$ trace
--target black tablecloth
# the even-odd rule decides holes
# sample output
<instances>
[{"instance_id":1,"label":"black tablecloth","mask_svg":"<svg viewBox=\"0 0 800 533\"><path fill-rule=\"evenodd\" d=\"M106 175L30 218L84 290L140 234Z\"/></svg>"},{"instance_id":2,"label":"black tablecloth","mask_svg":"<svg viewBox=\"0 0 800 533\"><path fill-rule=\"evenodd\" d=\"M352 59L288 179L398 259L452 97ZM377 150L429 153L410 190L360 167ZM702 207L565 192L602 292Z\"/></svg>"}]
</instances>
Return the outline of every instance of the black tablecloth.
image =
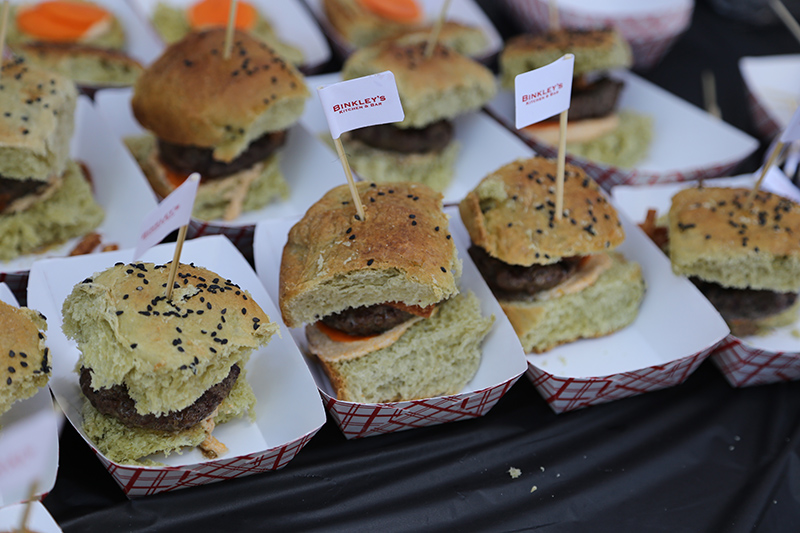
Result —
<instances>
[{"instance_id":1,"label":"black tablecloth","mask_svg":"<svg viewBox=\"0 0 800 533\"><path fill-rule=\"evenodd\" d=\"M525 377L483 418L347 442L331 419L291 463L279 471L129 501L74 430L67 425L62 435L58 481L43 503L65 531L398 531L727 531L798 531L800 518L800 383L795 382L740 389L731 388L713 364L708 360L683 384L673 388L560 415L554 414ZM700 74L707 67L715 71L723 117L734 126L755 135L737 62L740 56L799 52L800 46L782 26L756 27L720 18L702 1L696 8L692 26L661 63L643 76L696 105L702 105ZM506 37L519 32L498 1L479 1ZM754 170L764 147L743 166ZM522 472L516 479L509 474L510 467Z\"/></svg>"}]
</instances>

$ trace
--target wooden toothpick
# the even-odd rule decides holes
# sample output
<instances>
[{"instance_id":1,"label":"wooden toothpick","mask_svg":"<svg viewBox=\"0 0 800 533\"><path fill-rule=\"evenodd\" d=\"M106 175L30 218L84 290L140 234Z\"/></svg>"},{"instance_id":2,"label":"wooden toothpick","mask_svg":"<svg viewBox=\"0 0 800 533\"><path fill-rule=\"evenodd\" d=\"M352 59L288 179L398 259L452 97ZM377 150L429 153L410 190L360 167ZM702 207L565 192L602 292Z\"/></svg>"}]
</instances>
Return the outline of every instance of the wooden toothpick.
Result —
<instances>
[{"instance_id":1,"label":"wooden toothpick","mask_svg":"<svg viewBox=\"0 0 800 533\"><path fill-rule=\"evenodd\" d=\"M560 113L559 138L557 161L556 200L556 208L555 220L559 222L562 218L564 190L565 164L568 114L568 108Z\"/></svg>"},{"instance_id":2,"label":"wooden toothpick","mask_svg":"<svg viewBox=\"0 0 800 533\"><path fill-rule=\"evenodd\" d=\"M356 207L357 215L360 221L365 221L366 219L364 209L357 189L355 183L350 166L348 161L340 138L334 139L334 143L345 173L353 200Z\"/></svg>"},{"instance_id":3,"label":"wooden toothpick","mask_svg":"<svg viewBox=\"0 0 800 533\"><path fill-rule=\"evenodd\" d=\"M772 166L783 149L784 143L780 141L777 141L770 154L763 168L757 181L750 192L747 199L746 205L746 209L750 209L764 179L767 173Z\"/></svg>"},{"instance_id":4,"label":"wooden toothpick","mask_svg":"<svg viewBox=\"0 0 800 533\"><path fill-rule=\"evenodd\" d=\"M430 58L432 55L442 27L444 23L449 6L451 0L446 0L443 5L438 18L433 27L427 41L424 56L426 58Z\"/></svg>"},{"instance_id":5,"label":"wooden toothpick","mask_svg":"<svg viewBox=\"0 0 800 533\"><path fill-rule=\"evenodd\" d=\"M557 0L549 0L548 6L549 16L549 27L550 31L558 31L560 28L560 23L557 2Z\"/></svg>"},{"instance_id":6,"label":"wooden toothpick","mask_svg":"<svg viewBox=\"0 0 800 533\"><path fill-rule=\"evenodd\" d=\"M223 56L225 60L230 58L232 47L232 42L235 25L235 21L237 8L237 0L231 0L230 6L224 46L224 52Z\"/></svg>"}]
</instances>

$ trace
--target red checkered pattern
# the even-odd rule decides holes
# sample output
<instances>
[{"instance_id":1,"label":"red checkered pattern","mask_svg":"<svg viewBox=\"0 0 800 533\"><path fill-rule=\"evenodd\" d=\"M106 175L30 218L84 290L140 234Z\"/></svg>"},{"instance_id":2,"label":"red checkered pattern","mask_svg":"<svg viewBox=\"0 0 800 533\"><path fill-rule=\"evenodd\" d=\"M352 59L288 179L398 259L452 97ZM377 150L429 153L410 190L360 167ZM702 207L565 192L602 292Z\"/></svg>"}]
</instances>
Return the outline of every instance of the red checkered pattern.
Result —
<instances>
[{"instance_id":1,"label":"red checkered pattern","mask_svg":"<svg viewBox=\"0 0 800 533\"><path fill-rule=\"evenodd\" d=\"M744 343L737 337L730 335L719 345L717 350L712 356L712 360L717 366L731 385L735 387L742 387L788 381L800 379L800 353L788 352L773 352L755 348Z\"/></svg>"},{"instance_id":2,"label":"red checkered pattern","mask_svg":"<svg viewBox=\"0 0 800 533\"><path fill-rule=\"evenodd\" d=\"M750 110L756 130L760 133L763 139L769 140L781 133L781 127L772 117L764 106L759 102L749 89L746 89L748 101L748 106Z\"/></svg>"},{"instance_id":3,"label":"red checkered pattern","mask_svg":"<svg viewBox=\"0 0 800 533\"><path fill-rule=\"evenodd\" d=\"M324 403L347 439L359 438L468 419L482 416L492 408L503 395L507 392L520 376L518 376L492 387L469 393L428 399L381 404L364 404L341 401L321 391Z\"/></svg>"},{"instance_id":4,"label":"red checkered pattern","mask_svg":"<svg viewBox=\"0 0 800 533\"><path fill-rule=\"evenodd\" d=\"M19 302L27 302L27 294L26 294L29 275L29 271L17 271L19 272L0 273L0 282L5 282L6 284Z\"/></svg>"},{"instance_id":5,"label":"red checkered pattern","mask_svg":"<svg viewBox=\"0 0 800 533\"><path fill-rule=\"evenodd\" d=\"M195 238L210 235L224 235L232 242L250 264L254 263L253 240L255 225L248 224L237 226L222 226L214 223L191 218L187 233L187 238Z\"/></svg>"},{"instance_id":6,"label":"red checkered pattern","mask_svg":"<svg viewBox=\"0 0 800 533\"><path fill-rule=\"evenodd\" d=\"M659 13L651 16L618 18L593 16L560 8L559 19L562 26L570 28L588 28L614 26L630 44L633 54L635 68L650 68L660 61L675 41L690 25L693 10L678 10ZM532 31L544 31L549 25L549 0L505 0L506 6L523 27Z\"/></svg>"},{"instance_id":7,"label":"red checkered pattern","mask_svg":"<svg viewBox=\"0 0 800 533\"><path fill-rule=\"evenodd\" d=\"M529 361L526 375L556 413L561 413L665 388L677 385L686 379L715 348L711 347L694 355L685 357L662 365L652 366L640 370L593 378L566 378L549 374Z\"/></svg>"},{"instance_id":8,"label":"red checkered pattern","mask_svg":"<svg viewBox=\"0 0 800 533\"><path fill-rule=\"evenodd\" d=\"M308 442L317 430L285 445L265 452L218 460L193 466L191 469L178 467L144 468L117 464L109 461L93 448L95 454L129 498L133 498L217 482L274 470L284 467Z\"/></svg>"},{"instance_id":9,"label":"red checkered pattern","mask_svg":"<svg viewBox=\"0 0 800 533\"><path fill-rule=\"evenodd\" d=\"M729 175L734 168L740 163L740 159L720 163L714 166L682 172L654 173L638 169L624 169L589 160L579 157L567 153L566 161L581 168L603 188L607 191L617 185L646 185L675 182L692 181ZM539 154L552 158L557 156L557 149L551 145L539 142L512 127L508 128ZM504 118L488 109L488 113L502 124L509 127Z\"/></svg>"}]
</instances>

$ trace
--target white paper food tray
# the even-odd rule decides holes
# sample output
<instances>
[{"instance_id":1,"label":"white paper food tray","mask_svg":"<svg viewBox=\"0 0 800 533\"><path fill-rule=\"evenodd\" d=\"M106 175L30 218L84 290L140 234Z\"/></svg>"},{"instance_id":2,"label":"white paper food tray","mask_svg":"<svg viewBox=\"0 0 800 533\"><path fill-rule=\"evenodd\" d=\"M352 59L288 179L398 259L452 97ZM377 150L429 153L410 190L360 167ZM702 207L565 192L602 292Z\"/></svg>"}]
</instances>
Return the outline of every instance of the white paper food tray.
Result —
<instances>
[{"instance_id":1,"label":"white paper food tray","mask_svg":"<svg viewBox=\"0 0 800 533\"><path fill-rule=\"evenodd\" d=\"M459 255L463 262L462 278L459 284L462 292L471 291L480 299L483 316L495 315L495 321L482 346L483 354L477 373L461 392L455 395L409 401L374 404L338 401L327 377L317 363L307 357L307 362L328 409L347 438L358 438L478 417L488 412L526 370L524 354L511 326L466 252L465 242L453 232ZM256 225L255 244L256 271L268 291L277 302L281 255L290 229L300 218L264 221ZM303 327L290 330L301 351L307 346ZM448 209L452 224L456 211Z\"/></svg>"},{"instance_id":2,"label":"white paper food tray","mask_svg":"<svg viewBox=\"0 0 800 533\"><path fill-rule=\"evenodd\" d=\"M281 337L274 336L266 347L255 351L246 366L248 380L257 398L255 424L243 418L216 427L214 436L229 447L229 452L217 460L206 460L196 448L164 458L161 453L150 457L167 465L163 467L139 467L114 463L101 454L83 434L81 410L83 399L74 369L79 353L75 343L67 339L61 331L61 306L74 285L96 272L104 270L119 261L131 262L133 250L37 262L32 270L28 290L28 299L32 306L49 316L48 342L53 354L53 372L51 388L67 417L128 496L135 497L215 482L277 469L286 465L325 422L325 415L312 378L288 331L280 322L279 313L251 268L228 240L219 235L188 241L184 244L181 263L193 262L209 269L247 289L272 320L281 324ZM165 263L172 260L174 244L158 245L145 253L142 261Z\"/></svg>"},{"instance_id":3,"label":"white paper food tray","mask_svg":"<svg viewBox=\"0 0 800 533\"><path fill-rule=\"evenodd\" d=\"M302 4L301 0L283 0L278 2L269 0L247 0L271 25L281 40L301 50L303 54L303 62L299 67L305 72L313 72L329 61L331 57L331 50L320 28L314 19ZM156 7L159 2L178 7L188 7L198 0L130 0L139 17L143 18L147 23L151 32L155 35L159 45L158 55L162 52L165 45L153 26L149 24Z\"/></svg>"},{"instance_id":4,"label":"white paper food tray","mask_svg":"<svg viewBox=\"0 0 800 533\"><path fill-rule=\"evenodd\" d=\"M95 199L105 212L105 217L101 225L94 231L102 236L102 245L116 244L121 248L131 247L135 245L139 230L138 224L131 224L132 219L138 220L156 206L156 200L142 172L115 135L109 129L87 98L83 96L78 99L75 117L75 130L70 151L72 158L85 163L91 175ZM75 237L60 246L49 249L42 253L24 255L10 261L0 261L0 281L5 281L20 299L24 294L28 272L35 261L52 257L64 257L72 250L80 239Z\"/></svg>"},{"instance_id":5,"label":"white paper food tray","mask_svg":"<svg viewBox=\"0 0 800 533\"><path fill-rule=\"evenodd\" d=\"M748 93L748 99L757 130L766 138L771 138L786 128L800 101L800 54L774 56L744 57L739 60L739 68Z\"/></svg>"},{"instance_id":6,"label":"white paper food tray","mask_svg":"<svg viewBox=\"0 0 800 533\"><path fill-rule=\"evenodd\" d=\"M445 205L458 203L488 174L505 164L518 158L527 158L535 155L533 150L520 139L483 112L473 112L454 118L454 141L460 142L460 149L455 163L454 176L450 184L443 192ZM315 96L307 102L306 110L300 121L302 125L310 131L319 139L330 139L330 131L319 98ZM324 191L332 187L332 183L343 183L345 177L334 148L326 144L322 144L328 155L329 167L325 174L328 178L327 185L315 191ZM309 87L316 87L342 81L339 72L311 77L308 81Z\"/></svg>"},{"instance_id":7,"label":"white paper food tray","mask_svg":"<svg viewBox=\"0 0 800 533\"><path fill-rule=\"evenodd\" d=\"M728 334L728 328L717 312L686 279L673 275L668 261L635 224L620 216L626 235L625 242L617 249L629 260L640 263L647 288L638 316L632 324L608 336L581 340L559 346L543 354L529 354L527 375L554 411L559 413L677 385L686 379L709 354L712 348ZM455 236L467 233L459 219L451 224Z\"/></svg>"},{"instance_id":8,"label":"white paper food tray","mask_svg":"<svg viewBox=\"0 0 800 533\"><path fill-rule=\"evenodd\" d=\"M601 2L596 0L559 0L557 4L560 24L564 27L577 28L615 27L631 45L635 68L649 68L657 64L683 32L690 26L695 0L606 0ZM549 0L505 0L506 4L516 20L521 21L521 25L531 31L543 31L550 27Z\"/></svg>"},{"instance_id":9,"label":"white paper food tray","mask_svg":"<svg viewBox=\"0 0 800 533\"><path fill-rule=\"evenodd\" d=\"M32 505L26 526L29 531L39 533L62 533L62 529L58 525L41 502L36 501L31 504ZM18 504L0 508L0 530L7 531L17 531L21 524L23 516L26 511L26 505L22 504Z\"/></svg>"},{"instance_id":10,"label":"white paper food tray","mask_svg":"<svg viewBox=\"0 0 800 533\"><path fill-rule=\"evenodd\" d=\"M0 428L7 427L18 421L45 410L53 410L54 406L49 388L45 385L35 395L27 399L15 402L9 410L0 416ZM53 443L49 448L55 452L49 457L47 466L43 468L45 475L38 483L36 494L39 497L51 491L54 486L57 474L59 460L58 453L59 428L54 418L53 424L48 427L48 431L40 438L49 440ZM24 501L29 497L30 487L19 486L13 492L0 493L0 507ZM5 283L0 283L0 301L14 306L18 306L17 300L12 292ZM5 524L0 517L0 529Z\"/></svg>"},{"instance_id":11,"label":"white paper food tray","mask_svg":"<svg viewBox=\"0 0 800 533\"><path fill-rule=\"evenodd\" d=\"M800 315L793 325L777 329L765 336L737 337L729 334L711 357L731 385L739 387L800 379L800 337L796 334L800 329ZM618 208L636 222L642 222L648 209L656 209L659 215L668 212L672 196L683 188L695 186L695 183L657 185L645 188L621 186L613 189L612 193ZM762 189L789 197L796 202L800 201L800 193L779 170L772 168L765 178ZM706 186L721 186L752 187L757 176L744 175L728 179L721 179L705 182Z\"/></svg>"},{"instance_id":12,"label":"white paper food tray","mask_svg":"<svg viewBox=\"0 0 800 533\"><path fill-rule=\"evenodd\" d=\"M487 43L484 49L476 58L482 61L488 61L502 49L503 42L502 38L490 20L474 0L452 0L448 10L447 19L467 25L479 27L485 34ZM333 44L336 52L340 58L347 58L355 49L354 45L346 40L329 22L323 8L323 0L305 0L305 2ZM438 18L445 0L417 0L424 11L425 19L432 22Z\"/></svg>"},{"instance_id":13,"label":"white paper food tray","mask_svg":"<svg viewBox=\"0 0 800 533\"><path fill-rule=\"evenodd\" d=\"M625 169L567 154L568 161L582 168L600 185L607 190L618 184L646 184L694 180L722 176L751 154L759 146L757 140L659 87L628 71L614 71L612 76L625 82L617 109L630 111L653 117L653 139L647 156L632 168ZM557 153L554 147L536 140L515 129L514 92L501 89L496 98L487 105L488 111L513 132L517 133L539 152L553 157Z\"/></svg>"},{"instance_id":14,"label":"white paper food tray","mask_svg":"<svg viewBox=\"0 0 800 533\"><path fill-rule=\"evenodd\" d=\"M207 235L222 234L229 238L246 257L251 257L253 234L256 222L263 219L298 215L304 213L316 199L318 191L327 189L333 176L343 175L337 157L308 131L298 124L290 128L287 142L280 150L280 168L289 184L290 196L286 201L273 201L262 209L246 212L233 221L216 220L208 221L192 218L188 232L189 239ZM134 117L130 105L132 89L106 90L97 95L95 102L100 113L106 120L116 139L143 134L144 130ZM307 102L307 106L318 99L311 97ZM338 166L339 174L333 174Z\"/></svg>"}]
</instances>

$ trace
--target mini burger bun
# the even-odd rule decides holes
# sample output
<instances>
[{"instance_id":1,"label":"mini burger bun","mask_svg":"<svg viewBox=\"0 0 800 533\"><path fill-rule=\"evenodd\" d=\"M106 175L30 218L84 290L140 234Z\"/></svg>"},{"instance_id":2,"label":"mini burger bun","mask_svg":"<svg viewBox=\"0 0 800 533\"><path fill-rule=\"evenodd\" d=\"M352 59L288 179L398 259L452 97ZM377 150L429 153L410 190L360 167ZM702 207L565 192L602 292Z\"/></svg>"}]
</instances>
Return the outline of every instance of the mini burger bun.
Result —
<instances>
[{"instance_id":1,"label":"mini burger bun","mask_svg":"<svg viewBox=\"0 0 800 533\"><path fill-rule=\"evenodd\" d=\"M176 144L213 148L215 160L229 162L243 152L252 141L267 133L286 129L299 119L309 94L302 75L264 43L242 32L235 32L230 58L224 59L225 28L216 28L190 34L168 47L163 53L136 81L132 102L133 113L140 124L161 139Z\"/></svg>"},{"instance_id":2,"label":"mini burger bun","mask_svg":"<svg viewBox=\"0 0 800 533\"><path fill-rule=\"evenodd\" d=\"M347 41L358 48L367 46L388 35L407 30L418 28L421 20L407 23L393 21L364 8L358 0L323 0L322 5L328 20L335 30Z\"/></svg>"},{"instance_id":3,"label":"mini burger bun","mask_svg":"<svg viewBox=\"0 0 800 533\"><path fill-rule=\"evenodd\" d=\"M425 57L426 43L401 44L391 41L386 41L358 50L346 60L342 70L342 77L346 80L374 74L388 70L393 72L405 115L404 121L394 124L401 128L421 128L443 119L450 119L468 112L477 110L494 97L497 88L493 73L483 65L440 44L436 45L430 58Z\"/></svg>"},{"instance_id":4,"label":"mini burger bun","mask_svg":"<svg viewBox=\"0 0 800 533\"><path fill-rule=\"evenodd\" d=\"M132 85L143 70L142 65L132 57L119 50L72 44L49 42L31 42L18 44L13 47L15 53L31 63L47 70L56 72L73 80L77 85L96 87L119 87Z\"/></svg>"},{"instance_id":5,"label":"mini burger bun","mask_svg":"<svg viewBox=\"0 0 800 533\"><path fill-rule=\"evenodd\" d=\"M442 210L442 195L423 185L411 183L379 184L360 182L357 187L367 220L359 220L347 185L336 187L324 195L290 231L283 253L280 273L279 302L284 322L290 327L298 327L304 323L314 323L322 317L353 307L367 306L392 301L427 307L458 294L457 280L462 269L454 242L448 230L448 221Z\"/></svg>"},{"instance_id":6,"label":"mini burger bun","mask_svg":"<svg viewBox=\"0 0 800 533\"><path fill-rule=\"evenodd\" d=\"M459 207L462 220L474 244L484 249L489 255L512 265L552 264L568 257L588 255L612 250L624 241L625 234L616 211L595 182L578 167L566 164L564 183L563 215L560 221L555 220L556 186L556 161L542 157L521 159L506 165L485 177L461 202Z\"/></svg>"},{"instance_id":7,"label":"mini burger bun","mask_svg":"<svg viewBox=\"0 0 800 533\"><path fill-rule=\"evenodd\" d=\"M47 384L51 368L48 350L45 345L45 337L43 332L48 328L44 316L33 310L26 308L17 308L0 300L0 369L0 414L6 412L15 401L32 397L39 389Z\"/></svg>"},{"instance_id":8,"label":"mini burger bun","mask_svg":"<svg viewBox=\"0 0 800 533\"><path fill-rule=\"evenodd\" d=\"M536 69L551 63L568 53L574 54L575 58L573 74L577 77L586 74L618 68L630 68L632 64L632 53L629 45L617 31L612 29L562 29L538 34L524 34L509 39L499 57L499 67L502 86L513 91L515 76Z\"/></svg>"}]
</instances>

